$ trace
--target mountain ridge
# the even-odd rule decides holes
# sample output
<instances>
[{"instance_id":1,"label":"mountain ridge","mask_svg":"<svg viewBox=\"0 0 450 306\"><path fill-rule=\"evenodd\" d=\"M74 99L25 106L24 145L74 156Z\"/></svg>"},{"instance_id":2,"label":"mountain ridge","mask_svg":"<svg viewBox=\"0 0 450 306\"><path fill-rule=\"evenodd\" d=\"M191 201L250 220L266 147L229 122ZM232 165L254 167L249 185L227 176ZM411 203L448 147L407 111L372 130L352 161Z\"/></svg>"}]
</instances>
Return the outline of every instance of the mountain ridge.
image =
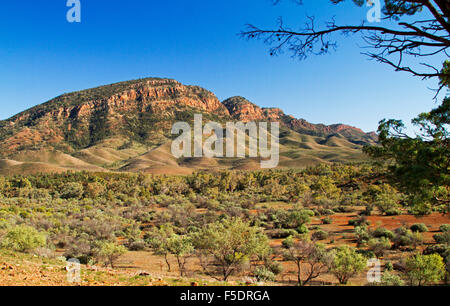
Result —
<instances>
[{"instance_id":1,"label":"mountain ridge","mask_svg":"<svg viewBox=\"0 0 450 306\"><path fill-rule=\"evenodd\" d=\"M170 133L172 124L177 121L191 121L194 113L203 113L205 120L220 121L279 121L282 129L295 134L293 143L297 143L303 134L319 138L316 143L325 143L322 138L337 135L344 137L347 143L341 147L357 150L363 145L376 143L375 136L350 126L342 124L329 125L313 124L286 114L280 108L262 108L242 97L237 96L221 101L210 91L198 86L184 85L176 80L165 78L146 78L116 83L64 94L19 113L5 120L0 121L0 157L3 161L0 165L0 173L10 170L8 165L19 166L28 163L42 163L67 169L77 168L78 163L82 169L89 169L92 162L92 171L105 170L133 169L138 172L140 167L126 167L128 162L169 143L173 137ZM227 161L208 161L197 163L195 167L191 161L176 161L184 174L188 169L209 164L233 168ZM49 151L59 152L68 156L51 160ZM80 159L69 166L62 164L61 160L69 160L68 155L73 159ZM31 158L27 152L33 152L43 158ZM176 167L173 162L166 167ZM298 149L306 146L298 143ZM138 164L147 163L141 160ZM164 171L159 168L158 173Z\"/></svg>"}]
</instances>

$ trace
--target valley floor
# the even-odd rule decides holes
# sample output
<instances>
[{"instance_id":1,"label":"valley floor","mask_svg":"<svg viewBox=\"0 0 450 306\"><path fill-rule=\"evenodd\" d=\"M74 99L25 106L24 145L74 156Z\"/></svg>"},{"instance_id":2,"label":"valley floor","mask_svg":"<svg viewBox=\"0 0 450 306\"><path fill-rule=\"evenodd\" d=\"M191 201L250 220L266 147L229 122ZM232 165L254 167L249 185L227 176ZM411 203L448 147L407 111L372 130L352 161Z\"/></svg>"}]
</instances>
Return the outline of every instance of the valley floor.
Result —
<instances>
[{"instance_id":1,"label":"valley floor","mask_svg":"<svg viewBox=\"0 0 450 306\"><path fill-rule=\"evenodd\" d=\"M175 258L170 257L169 261L172 267L172 271L168 271L163 257L155 255L150 251L129 251L120 258L113 269L100 266L81 265L81 283L72 283L67 280L67 275L65 258L61 257L46 258L31 254L26 254L3 250L0 250L0 286L143 286L230 286L251 285L292 286L296 285L296 266L291 262L285 262L280 258L276 259L283 265L283 272L278 275L276 282L258 283L253 279L251 274L245 273L239 274L233 277L227 282L218 281L201 273L201 269L196 258L189 258L187 268L187 277L180 277ZM450 214L435 214L418 218L411 215L389 216L369 216L368 219L371 223L373 228L381 226L387 229L392 230L401 226L409 226L418 222L425 223L430 231L423 233L424 244L416 250L422 250L434 243L432 236L439 231L440 225L450 223ZM330 247L341 245L348 245L355 246L353 227L348 224L350 220L356 216L359 208L355 206L355 211L351 213L342 213L331 216L333 220L332 224L322 225L320 218L314 218L308 227L320 226L330 234L329 238L325 241L320 241ZM404 252L392 250L387 252L381 260L383 269L386 261L398 261L414 250ZM334 276L326 272L310 284L313 285L338 285ZM366 271L351 279L349 285L367 285ZM280 246L282 239L271 239L271 246L275 248ZM63 252L57 250L56 255Z\"/></svg>"}]
</instances>

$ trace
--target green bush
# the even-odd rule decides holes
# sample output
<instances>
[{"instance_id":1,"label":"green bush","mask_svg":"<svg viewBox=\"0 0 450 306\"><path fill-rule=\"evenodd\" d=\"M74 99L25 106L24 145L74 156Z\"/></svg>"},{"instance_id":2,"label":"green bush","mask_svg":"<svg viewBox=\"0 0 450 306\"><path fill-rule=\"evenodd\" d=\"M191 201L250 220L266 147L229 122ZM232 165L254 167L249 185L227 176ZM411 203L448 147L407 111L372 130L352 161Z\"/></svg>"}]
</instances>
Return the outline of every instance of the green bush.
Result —
<instances>
[{"instance_id":1,"label":"green bush","mask_svg":"<svg viewBox=\"0 0 450 306\"><path fill-rule=\"evenodd\" d=\"M386 210L385 213L386 216L396 216L401 214L401 210L397 208L393 208Z\"/></svg>"},{"instance_id":2,"label":"green bush","mask_svg":"<svg viewBox=\"0 0 450 306\"><path fill-rule=\"evenodd\" d=\"M439 227L440 231L445 232L446 232L450 231L450 224L444 224Z\"/></svg>"},{"instance_id":3,"label":"green bush","mask_svg":"<svg viewBox=\"0 0 450 306\"><path fill-rule=\"evenodd\" d=\"M388 271L392 271L394 270L394 266L391 261L387 261L389 262L386 262L385 266L385 270Z\"/></svg>"},{"instance_id":4,"label":"green bush","mask_svg":"<svg viewBox=\"0 0 450 306\"><path fill-rule=\"evenodd\" d=\"M382 227L378 227L372 232L372 236L376 238L380 238L385 237L383 238L391 239L394 237L394 233L391 231L387 230L387 229Z\"/></svg>"},{"instance_id":5,"label":"green bush","mask_svg":"<svg viewBox=\"0 0 450 306\"><path fill-rule=\"evenodd\" d=\"M367 226L356 226L354 230L356 238L358 245L365 244L370 238L370 234L368 230Z\"/></svg>"},{"instance_id":6,"label":"green bush","mask_svg":"<svg viewBox=\"0 0 450 306\"><path fill-rule=\"evenodd\" d=\"M276 277L274 273L267 268L263 266L262 266L260 267L259 267L255 270L254 275L259 282L266 282L270 281L271 282L275 281Z\"/></svg>"},{"instance_id":7,"label":"green bush","mask_svg":"<svg viewBox=\"0 0 450 306\"><path fill-rule=\"evenodd\" d=\"M356 249L356 253L360 254L366 258L368 259L372 259L376 257L375 253L373 251L365 249Z\"/></svg>"},{"instance_id":8,"label":"green bush","mask_svg":"<svg viewBox=\"0 0 450 306\"><path fill-rule=\"evenodd\" d=\"M9 229L1 243L1 246L4 248L9 249L20 252L28 252L39 247L44 247L46 244L46 235L29 226L19 225L20 226L15 226Z\"/></svg>"},{"instance_id":9,"label":"green bush","mask_svg":"<svg viewBox=\"0 0 450 306\"><path fill-rule=\"evenodd\" d=\"M290 236L295 236L298 234L296 230L288 229L275 229L277 230L273 230L268 233L269 237L270 237L274 239L282 239L286 238Z\"/></svg>"},{"instance_id":10,"label":"green bush","mask_svg":"<svg viewBox=\"0 0 450 306\"><path fill-rule=\"evenodd\" d=\"M325 224L331 224L333 220L331 217L326 217L322 219L322 223Z\"/></svg>"},{"instance_id":11,"label":"green bush","mask_svg":"<svg viewBox=\"0 0 450 306\"><path fill-rule=\"evenodd\" d=\"M384 255L385 251L390 249L391 247L391 243L389 239L385 237L381 237L383 238L373 238L368 241L369 250L373 251L374 253L377 257L381 257Z\"/></svg>"},{"instance_id":12,"label":"green bush","mask_svg":"<svg viewBox=\"0 0 450 306\"><path fill-rule=\"evenodd\" d=\"M77 199L81 198L84 193L84 189L82 184L74 182L73 182L66 184L63 188L61 192L61 198L66 199Z\"/></svg>"},{"instance_id":13,"label":"green bush","mask_svg":"<svg viewBox=\"0 0 450 306\"><path fill-rule=\"evenodd\" d=\"M370 225L370 223L365 216L364 216L357 217L359 218L349 220L348 224L352 226L359 226Z\"/></svg>"},{"instance_id":14,"label":"green bush","mask_svg":"<svg viewBox=\"0 0 450 306\"><path fill-rule=\"evenodd\" d=\"M270 260L265 263L265 267L274 274L276 275L280 274L283 270L283 268L282 264L276 261Z\"/></svg>"},{"instance_id":15,"label":"green bush","mask_svg":"<svg viewBox=\"0 0 450 306\"><path fill-rule=\"evenodd\" d=\"M404 286L405 283L404 282L401 278L400 276L393 274L389 272L384 272L381 279L381 285L384 286Z\"/></svg>"},{"instance_id":16,"label":"green bush","mask_svg":"<svg viewBox=\"0 0 450 306\"><path fill-rule=\"evenodd\" d=\"M312 235L312 239L315 240L324 240L328 238L329 236L328 232L321 230L319 230L315 232Z\"/></svg>"},{"instance_id":17,"label":"green bush","mask_svg":"<svg viewBox=\"0 0 450 306\"><path fill-rule=\"evenodd\" d=\"M330 215L332 215L336 213L332 210L331 209L319 208L319 210L318 210L320 214L321 215L325 216Z\"/></svg>"},{"instance_id":18,"label":"green bush","mask_svg":"<svg viewBox=\"0 0 450 306\"><path fill-rule=\"evenodd\" d=\"M439 244L450 244L450 231L445 232L440 234L437 234L433 235L434 240Z\"/></svg>"},{"instance_id":19,"label":"green bush","mask_svg":"<svg viewBox=\"0 0 450 306\"><path fill-rule=\"evenodd\" d=\"M395 230L395 235L393 239L392 240L394 243L394 248L397 248L407 246L412 246L415 248L423 243L423 238L420 232L412 232L411 230L404 227L402 227Z\"/></svg>"},{"instance_id":20,"label":"green bush","mask_svg":"<svg viewBox=\"0 0 450 306\"><path fill-rule=\"evenodd\" d=\"M428 232L428 228L425 224L421 223L416 223L418 224L414 224L409 228L414 232L419 232L423 233L424 232Z\"/></svg>"},{"instance_id":21,"label":"green bush","mask_svg":"<svg viewBox=\"0 0 450 306\"><path fill-rule=\"evenodd\" d=\"M301 225L296 229L297 233L301 234L305 234L309 232L309 231L306 225L304 224Z\"/></svg>"},{"instance_id":22,"label":"green bush","mask_svg":"<svg viewBox=\"0 0 450 306\"><path fill-rule=\"evenodd\" d=\"M427 247L423 252L424 255L437 254L439 254L442 258L446 258L450 256L450 247L449 245L441 244L435 244L437 245L432 245Z\"/></svg>"}]
</instances>

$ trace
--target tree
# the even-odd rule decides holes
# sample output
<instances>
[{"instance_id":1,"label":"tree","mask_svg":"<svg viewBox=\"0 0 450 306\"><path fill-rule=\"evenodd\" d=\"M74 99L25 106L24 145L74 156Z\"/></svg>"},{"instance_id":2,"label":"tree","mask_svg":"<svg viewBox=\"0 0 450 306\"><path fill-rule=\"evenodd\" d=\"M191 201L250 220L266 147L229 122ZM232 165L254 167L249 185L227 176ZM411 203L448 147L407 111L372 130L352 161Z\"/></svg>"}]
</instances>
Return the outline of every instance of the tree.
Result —
<instances>
[{"instance_id":1,"label":"tree","mask_svg":"<svg viewBox=\"0 0 450 306\"><path fill-rule=\"evenodd\" d=\"M238 218L232 218L210 224L202 229L200 232L194 234L193 241L196 249L204 250L214 261L206 263L206 267L218 268L222 280L226 281L232 274L236 272L240 265L251 260L253 256L261 256L268 248L268 238L259 228L251 226L246 222ZM204 271L213 276L215 271Z\"/></svg>"},{"instance_id":2,"label":"tree","mask_svg":"<svg viewBox=\"0 0 450 306\"><path fill-rule=\"evenodd\" d=\"M171 266L167 256L171 253L170 252L169 239L174 235L174 231L173 227L169 224L165 224L160 227L155 229L150 233L150 237L149 242L151 246L154 251L155 255L163 255L169 272L171 271Z\"/></svg>"},{"instance_id":3,"label":"tree","mask_svg":"<svg viewBox=\"0 0 450 306\"><path fill-rule=\"evenodd\" d=\"M331 257L323 245L301 240L296 242L291 236L283 241L283 246L285 249L283 256L285 260L295 262L297 269L297 275L298 285L301 286L307 285L310 281L319 277L319 276L327 271L327 267L331 262ZM302 273L306 274L305 279L302 279ZM301 268L305 266L304 270Z\"/></svg>"},{"instance_id":4,"label":"tree","mask_svg":"<svg viewBox=\"0 0 450 306\"><path fill-rule=\"evenodd\" d=\"M186 273L186 267L187 257L193 253L194 249L193 245L189 237L175 234L172 234L168 239L167 244L169 253L175 255L179 269L180 276L183 277Z\"/></svg>"},{"instance_id":5,"label":"tree","mask_svg":"<svg viewBox=\"0 0 450 306\"><path fill-rule=\"evenodd\" d=\"M127 252L127 250L124 246L120 245L115 244L117 243L111 242L101 242L98 247L99 251L98 252L98 257L103 259L105 261L105 265L109 264L114 269L114 265L118 258Z\"/></svg>"},{"instance_id":6,"label":"tree","mask_svg":"<svg viewBox=\"0 0 450 306\"><path fill-rule=\"evenodd\" d=\"M367 23L339 25L334 19L326 23L323 28L318 28L315 21L315 17L309 16L304 26L297 31L286 25L280 16L277 28L265 29L249 24L245 30L241 32L241 36L248 39L260 39L271 46L270 55L277 55L288 49L295 58L304 59L311 55L320 55L327 54L336 49L337 45L333 35L338 33L348 36L352 34L361 34L368 48L374 50L365 54L378 62L390 65L397 71L403 71L422 78L441 77L450 77L447 71L441 71L429 63L421 64L422 69L408 65L408 58L429 58L434 56L445 55L447 50L450 46L450 24L447 20L450 16L450 4L445 0L384 0L384 6L382 10L384 26ZM369 1L359 0L352 0L354 4L361 7ZM339 4L346 0L329 0L333 4ZM303 4L303 0L292 0L299 5ZM276 5L282 0L273 0ZM416 20L410 21L413 17Z\"/></svg>"},{"instance_id":7,"label":"tree","mask_svg":"<svg viewBox=\"0 0 450 306\"><path fill-rule=\"evenodd\" d=\"M428 113L423 113L413 120L413 124L420 127L422 134L411 137L404 132L404 123L398 120L382 120L378 131L381 146L366 147L365 152L377 159L387 161L391 179L404 192L409 195L409 202L414 212L418 214L429 213L434 205L445 211L449 211L450 203L449 197L450 191L450 140L447 128L450 123L450 98L446 98L442 105Z\"/></svg>"},{"instance_id":8,"label":"tree","mask_svg":"<svg viewBox=\"0 0 450 306\"><path fill-rule=\"evenodd\" d=\"M445 271L445 265L443 260L441 256L437 254L425 255L418 254L408 258L406 262L406 270L405 275L410 285L415 286L420 286L435 283L440 281L443 279Z\"/></svg>"},{"instance_id":9,"label":"tree","mask_svg":"<svg viewBox=\"0 0 450 306\"><path fill-rule=\"evenodd\" d=\"M365 198L369 203L369 205L374 205L384 214L390 215L395 213L398 207L398 203L400 199L400 197L395 189L388 184L383 184L379 185L373 185L369 186L368 190L363 194Z\"/></svg>"},{"instance_id":10,"label":"tree","mask_svg":"<svg viewBox=\"0 0 450 306\"><path fill-rule=\"evenodd\" d=\"M359 254L352 248L348 246L340 246L334 250L333 257L330 266L330 271L335 275L338 280L340 284L347 284L349 279L354 276L361 272L366 268L367 262L363 255Z\"/></svg>"}]
</instances>

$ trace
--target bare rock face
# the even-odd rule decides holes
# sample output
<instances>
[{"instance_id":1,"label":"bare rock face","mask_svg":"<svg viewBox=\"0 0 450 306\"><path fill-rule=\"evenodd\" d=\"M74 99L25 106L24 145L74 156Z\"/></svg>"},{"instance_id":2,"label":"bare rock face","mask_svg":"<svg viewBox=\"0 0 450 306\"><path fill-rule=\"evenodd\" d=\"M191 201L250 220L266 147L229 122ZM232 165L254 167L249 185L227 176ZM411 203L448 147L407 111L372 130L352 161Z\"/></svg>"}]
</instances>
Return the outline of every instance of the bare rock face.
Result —
<instances>
[{"instance_id":1,"label":"bare rock face","mask_svg":"<svg viewBox=\"0 0 450 306\"><path fill-rule=\"evenodd\" d=\"M175 120L179 112L193 111L206 113L221 117L229 117L229 112L213 93L196 86L186 86L174 80L168 79L143 79L141 80L119 83L63 95L19 114L1 123L0 150L3 156L7 156L21 150L46 145L58 145L67 149L75 147L86 147L106 137L112 136L117 134L144 139L148 136L135 134L149 134L153 128L158 129L158 122L170 119Z\"/></svg>"},{"instance_id":2,"label":"bare rock face","mask_svg":"<svg viewBox=\"0 0 450 306\"><path fill-rule=\"evenodd\" d=\"M237 120L246 122L253 121L261 121L266 120L266 116L264 112L261 108L242 97L233 97L223 101L223 105L227 108L230 114L233 118Z\"/></svg>"},{"instance_id":3,"label":"bare rock face","mask_svg":"<svg viewBox=\"0 0 450 306\"><path fill-rule=\"evenodd\" d=\"M287 128L304 133L326 136L332 134L340 133L347 137L364 137L372 139L373 135L364 133L363 131L357 128L342 124L329 125L329 126L321 124L313 124L303 119L298 119L286 114L279 108L261 108L242 97L237 96L228 99L222 102L228 110L230 114L234 119L246 122L251 121L278 121Z\"/></svg>"}]
</instances>

